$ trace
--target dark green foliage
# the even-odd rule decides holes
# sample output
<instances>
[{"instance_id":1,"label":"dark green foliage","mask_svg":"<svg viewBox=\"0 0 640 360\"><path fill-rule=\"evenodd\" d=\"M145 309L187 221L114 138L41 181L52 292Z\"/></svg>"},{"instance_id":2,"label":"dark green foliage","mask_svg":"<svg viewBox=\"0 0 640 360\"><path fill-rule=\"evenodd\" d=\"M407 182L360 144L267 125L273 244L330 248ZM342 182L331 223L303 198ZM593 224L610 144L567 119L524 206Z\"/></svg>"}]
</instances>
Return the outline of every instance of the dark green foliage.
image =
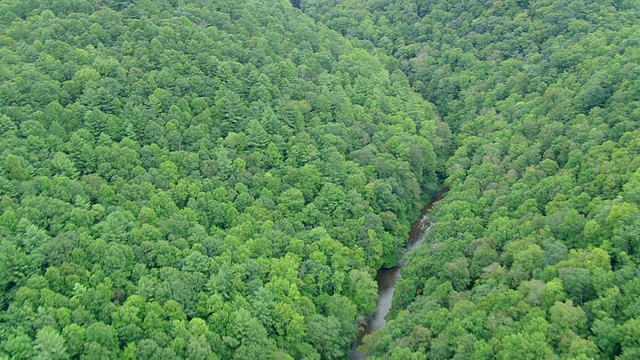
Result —
<instances>
[{"instance_id":1,"label":"dark green foliage","mask_svg":"<svg viewBox=\"0 0 640 360\"><path fill-rule=\"evenodd\" d=\"M434 104L439 114L454 133L453 147L445 147L446 133L434 131L440 138L432 142L436 154L450 156L441 171L451 189L434 211L436 222L425 244L409 256L395 291L393 318L382 331L365 339L363 348L372 358L541 359L630 359L638 356L637 335L637 279L639 262L638 209L639 130L638 9L637 2L531 1L506 1L310 0L301 2L302 11L379 56L390 71L403 70L413 88ZM428 331L429 337L418 338L415 333Z\"/></svg>"}]
</instances>

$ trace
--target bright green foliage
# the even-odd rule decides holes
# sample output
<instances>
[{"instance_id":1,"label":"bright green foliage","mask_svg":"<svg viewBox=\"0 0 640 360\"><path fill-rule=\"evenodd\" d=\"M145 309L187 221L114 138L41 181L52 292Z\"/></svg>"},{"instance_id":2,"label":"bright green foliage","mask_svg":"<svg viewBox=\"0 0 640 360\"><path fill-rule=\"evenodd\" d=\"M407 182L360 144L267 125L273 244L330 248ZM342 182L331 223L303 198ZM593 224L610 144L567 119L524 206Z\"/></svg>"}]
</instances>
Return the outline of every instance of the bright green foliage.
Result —
<instances>
[{"instance_id":1,"label":"bright green foliage","mask_svg":"<svg viewBox=\"0 0 640 360\"><path fill-rule=\"evenodd\" d=\"M443 170L444 153L434 150L432 130L446 126L436 117L434 108L411 89L404 74L387 72L378 58L302 14L285 1L4 1L0 2L0 272L0 358L31 359L190 359L343 358L356 335L356 319L374 313L377 288L372 276L379 267L396 265L410 222L417 216L419 205L437 186L436 170Z\"/></svg>"},{"instance_id":2,"label":"bright green foliage","mask_svg":"<svg viewBox=\"0 0 640 360\"><path fill-rule=\"evenodd\" d=\"M357 322L375 311L377 268L396 266L410 225L424 200L443 183L451 189L433 211L434 224L424 244L406 257L386 329L365 338L362 348L373 358L412 359L636 359L640 357L640 134L639 7L636 1L495 1L341 0L29 1L7 0L0 4L0 358L25 359L345 359L356 336Z\"/></svg>"}]
</instances>

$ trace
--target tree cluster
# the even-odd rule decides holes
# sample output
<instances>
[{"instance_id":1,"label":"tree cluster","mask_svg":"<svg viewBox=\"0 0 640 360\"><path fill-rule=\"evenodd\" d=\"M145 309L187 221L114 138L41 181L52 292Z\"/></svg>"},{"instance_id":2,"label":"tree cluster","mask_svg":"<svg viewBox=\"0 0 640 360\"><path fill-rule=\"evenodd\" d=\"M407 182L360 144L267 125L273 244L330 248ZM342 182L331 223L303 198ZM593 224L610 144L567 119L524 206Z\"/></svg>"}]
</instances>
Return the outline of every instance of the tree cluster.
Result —
<instances>
[{"instance_id":1,"label":"tree cluster","mask_svg":"<svg viewBox=\"0 0 640 360\"><path fill-rule=\"evenodd\" d=\"M446 163L448 194L434 212L436 223L426 243L409 256L394 295L393 319L385 329L368 337L362 348L371 358L428 359L636 359L640 357L639 328L640 266L640 129L640 85L638 3L633 1L608 1L588 3L579 0L557 1L395 1L307 0L300 5L306 13L349 38L362 47L377 53L389 69L403 69L413 87L434 104L455 135L455 152Z\"/></svg>"},{"instance_id":2,"label":"tree cluster","mask_svg":"<svg viewBox=\"0 0 640 360\"><path fill-rule=\"evenodd\" d=\"M388 72L377 58L312 20L285 1L203 1L9 0L0 2L0 343L0 358L23 359L343 359L356 335L358 319L374 313L377 290L373 277L377 269L395 265L410 225L424 199L437 188L437 173L444 171L444 153L433 149L449 128L436 117L435 108L410 89L407 77L400 71Z\"/></svg>"}]
</instances>

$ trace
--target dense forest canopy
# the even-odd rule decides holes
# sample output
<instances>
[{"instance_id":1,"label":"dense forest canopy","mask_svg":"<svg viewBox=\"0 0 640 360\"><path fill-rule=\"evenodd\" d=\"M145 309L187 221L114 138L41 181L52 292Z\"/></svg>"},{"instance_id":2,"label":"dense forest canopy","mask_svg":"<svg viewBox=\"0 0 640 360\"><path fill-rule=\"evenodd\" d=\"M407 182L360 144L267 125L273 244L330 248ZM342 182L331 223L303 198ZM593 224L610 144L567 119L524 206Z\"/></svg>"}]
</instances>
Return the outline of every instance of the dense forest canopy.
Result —
<instances>
[{"instance_id":1,"label":"dense forest canopy","mask_svg":"<svg viewBox=\"0 0 640 360\"><path fill-rule=\"evenodd\" d=\"M362 320L376 311L376 270L397 265L411 224L428 198L444 185L451 189L433 211L435 222L424 244L406 257L387 327L366 337L360 349L372 359L640 359L640 3L636 0L585 2L581 0L546 1L340 0L136 0L0 0L0 359L345 359Z\"/></svg>"},{"instance_id":2,"label":"dense forest canopy","mask_svg":"<svg viewBox=\"0 0 640 360\"><path fill-rule=\"evenodd\" d=\"M451 189L434 214L437 221L426 244L410 254L395 292L393 313L395 317L383 330L368 337L362 349L374 358L415 359L516 359L640 359L640 210L640 132L637 125L640 118L640 3L636 1L528 1L306 0L300 6L309 15L342 34L361 47L378 54L388 69L403 69L414 89L435 104L438 112L455 133L455 152L445 165Z\"/></svg>"},{"instance_id":3,"label":"dense forest canopy","mask_svg":"<svg viewBox=\"0 0 640 360\"><path fill-rule=\"evenodd\" d=\"M378 267L395 265L409 227L424 200L436 189L437 171L443 171L450 138L448 127L435 116L435 109L409 88L407 77L400 71L387 72L378 59L290 6L287 1L0 1L0 316L0 359L173 359L344 358L356 334L357 319L374 312L377 284L372 280Z\"/></svg>"}]
</instances>

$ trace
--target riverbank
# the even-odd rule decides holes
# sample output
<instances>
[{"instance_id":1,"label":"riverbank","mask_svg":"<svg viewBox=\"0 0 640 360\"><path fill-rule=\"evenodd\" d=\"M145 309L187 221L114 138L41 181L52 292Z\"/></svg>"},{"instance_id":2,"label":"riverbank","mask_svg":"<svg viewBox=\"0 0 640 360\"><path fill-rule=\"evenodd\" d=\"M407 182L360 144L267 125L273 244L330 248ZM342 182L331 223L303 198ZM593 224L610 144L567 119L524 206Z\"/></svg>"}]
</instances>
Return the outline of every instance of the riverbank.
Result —
<instances>
[{"instance_id":1,"label":"riverbank","mask_svg":"<svg viewBox=\"0 0 640 360\"><path fill-rule=\"evenodd\" d=\"M382 268L377 271L376 280L378 284L378 297L376 311L373 316L368 319L363 330L358 335L357 339L353 344L350 353L350 360L361 360L366 359L364 355L356 351L365 335L370 334L383 328L386 324L386 317L390 310L397 281L401 276L401 269L404 263L400 262L397 266L388 269ZM435 203L444 197L449 188L445 187L424 206L417 220L412 224L408 239L403 256L409 253L418 247L422 243L432 224L429 216L432 208Z\"/></svg>"}]
</instances>

